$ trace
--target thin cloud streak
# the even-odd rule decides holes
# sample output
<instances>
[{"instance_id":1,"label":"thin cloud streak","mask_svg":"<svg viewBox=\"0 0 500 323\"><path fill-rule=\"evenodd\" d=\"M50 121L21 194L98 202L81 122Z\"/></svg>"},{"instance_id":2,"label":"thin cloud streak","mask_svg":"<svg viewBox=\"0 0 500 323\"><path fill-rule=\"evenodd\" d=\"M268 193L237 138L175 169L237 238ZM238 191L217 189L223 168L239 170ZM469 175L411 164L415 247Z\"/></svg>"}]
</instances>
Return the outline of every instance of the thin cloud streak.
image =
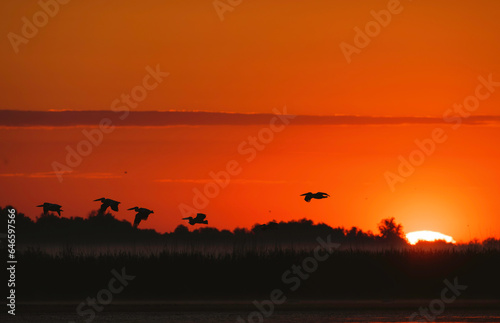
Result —
<instances>
[{"instance_id":1,"label":"thin cloud streak","mask_svg":"<svg viewBox=\"0 0 500 323\"><path fill-rule=\"evenodd\" d=\"M121 178L121 176L116 174L108 173L101 173L95 172L97 173L71 173L64 175L67 177L77 178L92 179L106 179ZM58 176L53 172L34 172L32 173L0 173L0 177L13 177L34 178L54 178Z\"/></svg>"},{"instance_id":2,"label":"thin cloud streak","mask_svg":"<svg viewBox=\"0 0 500 323\"><path fill-rule=\"evenodd\" d=\"M288 184L294 181L276 180L262 180L242 179L231 179L231 183L238 184ZM214 182L214 179L158 179L154 182L169 183L180 183L199 184L203 184L211 182Z\"/></svg>"},{"instance_id":3,"label":"thin cloud streak","mask_svg":"<svg viewBox=\"0 0 500 323\"><path fill-rule=\"evenodd\" d=\"M108 118L115 126L138 127L190 126L239 125L267 125L274 114L251 114L216 112L206 112L196 111L192 112L182 111L132 111L125 117L125 112L101 111L34 111L0 110L0 127L62 127L85 126L98 126L102 119ZM293 125L368 125L445 124L441 117L403 117L369 116L340 115L326 116L299 115L294 120ZM466 125L500 125L500 116L472 116L461 121Z\"/></svg>"}]
</instances>

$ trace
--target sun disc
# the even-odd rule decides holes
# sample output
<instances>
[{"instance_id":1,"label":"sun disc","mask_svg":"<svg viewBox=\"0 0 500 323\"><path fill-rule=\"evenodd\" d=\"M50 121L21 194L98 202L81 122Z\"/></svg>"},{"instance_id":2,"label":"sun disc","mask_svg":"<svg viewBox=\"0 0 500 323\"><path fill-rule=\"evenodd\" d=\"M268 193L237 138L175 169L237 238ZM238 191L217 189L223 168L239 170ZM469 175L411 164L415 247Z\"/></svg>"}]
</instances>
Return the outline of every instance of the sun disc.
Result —
<instances>
[{"instance_id":1,"label":"sun disc","mask_svg":"<svg viewBox=\"0 0 500 323\"><path fill-rule=\"evenodd\" d=\"M406 234L407 239L411 245L414 245L420 241L432 241L443 240L447 242L448 243L456 243L456 241L450 236L437 232L425 230L421 231L417 231Z\"/></svg>"}]
</instances>

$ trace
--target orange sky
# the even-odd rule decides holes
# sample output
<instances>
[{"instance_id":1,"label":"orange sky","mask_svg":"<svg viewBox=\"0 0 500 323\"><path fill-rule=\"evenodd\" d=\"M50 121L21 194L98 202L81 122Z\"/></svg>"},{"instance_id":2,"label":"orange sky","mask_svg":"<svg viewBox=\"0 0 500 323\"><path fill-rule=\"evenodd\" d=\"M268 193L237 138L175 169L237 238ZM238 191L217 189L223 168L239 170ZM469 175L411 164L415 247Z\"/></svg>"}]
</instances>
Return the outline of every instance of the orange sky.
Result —
<instances>
[{"instance_id":1,"label":"orange sky","mask_svg":"<svg viewBox=\"0 0 500 323\"><path fill-rule=\"evenodd\" d=\"M0 46L0 109L27 110L110 110L113 101L142 83L148 65L170 73L134 110L176 110L251 113L272 113L273 107L281 110L286 103L290 114L385 116L442 116L445 111L474 93L480 75L500 82L499 1L400 1L401 11L348 63L339 46L342 42L354 44L355 27L363 28L374 19L370 12L386 10L388 1L244 1L220 19L211 1L70 1L15 53L8 33L22 34L24 16L30 20L40 9L38 2L9 0L0 2L1 32L5 37ZM257 134L265 125L226 126L122 127L105 136L103 142L61 183L49 174L53 161L64 161L66 145L74 146L83 139L81 131L92 127L39 129L22 127L0 129L0 204L13 204L31 217L40 214L33 206L45 201L63 204L66 216L83 216L98 203L91 200L104 196L121 200L124 206L143 206L156 210L143 227L167 231L181 223L178 205L192 201L192 188L204 188L209 172L222 170L230 159L241 161L242 172L202 211L208 214L210 224L220 228L232 228L275 219L286 220L306 217L333 225L375 230L380 219L394 216L408 231L431 230L451 235L457 240L500 236L499 201L500 172L499 125L467 125L454 130L446 122L440 125L450 137L393 193L384 179L384 172L397 171L399 155L408 156L415 148L414 140L428 138L437 125L296 125L292 124L278 134L254 160L247 163L236 147L249 136ZM483 101L473 115L500 115L500 88ZM327 191L332 199L304 203L297 195L309 191ZM132 220L131 212L119 211L117 217Z\"/></svg>"}]
</instances>

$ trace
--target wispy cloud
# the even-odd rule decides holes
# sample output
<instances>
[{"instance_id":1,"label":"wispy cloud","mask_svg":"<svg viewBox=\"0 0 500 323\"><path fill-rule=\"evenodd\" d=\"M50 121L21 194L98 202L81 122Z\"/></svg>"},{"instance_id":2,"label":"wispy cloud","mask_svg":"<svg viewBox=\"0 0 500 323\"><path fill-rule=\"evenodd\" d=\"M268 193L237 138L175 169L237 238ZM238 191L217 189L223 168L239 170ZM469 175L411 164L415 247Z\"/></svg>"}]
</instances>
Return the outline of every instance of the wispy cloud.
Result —
<instances>
[{"instance_id":1,"label":"wispy cloud","mask_svg":"<svg viewBox=\"0 0 500 323\"><path fill-rule=\"evenodd\" d=\"M251 114L216 112L208 112L196 111L192 112L180 111L133 111L121 121L122 112L104 111L32 111L0 110L0 127L45 127L96 126L105 118L110 119L115 126L155 127L162 126L194 126L217 125L267 125L274 114ZM442 117L404 117L337 115L326 116L298 115L294 120L293 125L394 125L417 124L444 124ZM475 125L500 124L500 116L472 116L463 120L464 124Z\"/></svg>"},{"instance_id":2,"label":"wispy cloud","mask_svg":"<svg viewBox=\"0 0 500 323\"><path fill-rule=\"evenodd\" d=\"M246 179L231 179L231 183L238 184L286 184L291 182L292 181L280 180L266 180ZM169 183L185 183L202 184L210 182L214 182L214 179L157 179L156 182Z\"/></svg>"},{"instance_id":3,"label":"wispy cloud","mask_svg":"<svg viewBox=\"0 0 500 323\"><path fill-rule=\"evenodd\" d=\"M74 172L76 173L70 173L64 176L76 178L91 179L106 179L119 178L122 176L117 174L100 172L88 173L80 173ZM53 172L34 172L30 173L0 173L0 177L14 177L35 178L52 178L58 176Z\"/></svg>"}]
</instances>

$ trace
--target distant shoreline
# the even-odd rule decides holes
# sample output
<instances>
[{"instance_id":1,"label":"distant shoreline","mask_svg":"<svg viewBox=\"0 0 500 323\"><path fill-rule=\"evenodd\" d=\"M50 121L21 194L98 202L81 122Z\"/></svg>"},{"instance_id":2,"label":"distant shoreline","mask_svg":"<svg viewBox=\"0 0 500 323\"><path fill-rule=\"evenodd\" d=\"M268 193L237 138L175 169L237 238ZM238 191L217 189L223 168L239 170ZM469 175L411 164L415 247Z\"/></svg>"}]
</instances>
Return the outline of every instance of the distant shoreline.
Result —
<instances>
[{"instance_id":1,"label":"distant shoreline","mask_svg":"<svg viewBox=\"0 0 500 323\"><path fill-rule=\"evenodd\" d=\"M254 299L246 300L200 300L196 301L184 300L175 301L167 300L155 300L147 301L143 300L129 301L115 301L106 307L106 311L119 312L154 312L211 311L241 311L254 310L255 306L251 303ZM316 311L339 310L358 310L417 309L421 306L427 306L433 299L410 299L389 301L379 300L295 300L291 299L276 307L281 311ZM69 312L74 311L76 306L83 300L75 300L73 301L66 300L62 301L41 301L19 302L18 307L20 314L24 311L48 313ZM473 309L497 309L500 313L500 299L488 299L474 300L463 299L447 304L447 308L462 309L462 310Z\"/></svg>"}]
</instances>

